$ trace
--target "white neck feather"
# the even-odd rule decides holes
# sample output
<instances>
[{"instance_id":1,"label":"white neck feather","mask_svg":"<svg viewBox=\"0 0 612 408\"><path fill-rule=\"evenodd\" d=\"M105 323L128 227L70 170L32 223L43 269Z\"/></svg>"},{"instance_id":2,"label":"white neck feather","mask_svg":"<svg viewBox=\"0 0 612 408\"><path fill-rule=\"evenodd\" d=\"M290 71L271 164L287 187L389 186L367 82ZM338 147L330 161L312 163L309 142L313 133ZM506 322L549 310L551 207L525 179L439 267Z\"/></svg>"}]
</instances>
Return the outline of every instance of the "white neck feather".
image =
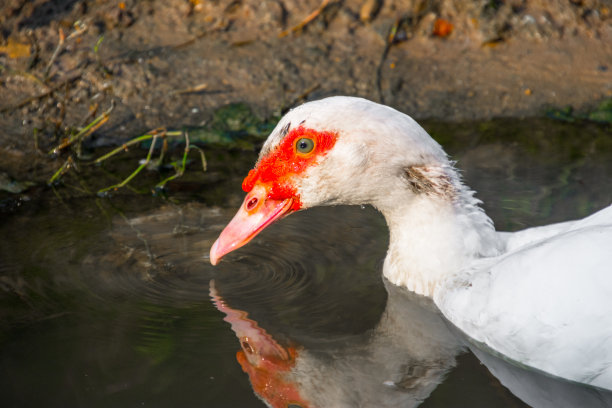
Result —
<instances>
[{"instance_id":1,"label":"white neck feather","mask_svg":"<svg viewBox=\"0 0 612 408\"><path fill-rule=\"evenodd\" d=\"M389 205L381 203L377 206L385 217L390 230L390 246L384 264L383 272L386 278L397 285L403 286L419 294L432 297L439 284L447 277L458 272L475 258L494 256L501 253L501 244L490 220L478 205L479 201L473 197L473 192L462 184L454 170L450 166L443 170L448 176L444 194L426 193L414 194L404 189L386 199Z\"/></svg>"}]
</instances>

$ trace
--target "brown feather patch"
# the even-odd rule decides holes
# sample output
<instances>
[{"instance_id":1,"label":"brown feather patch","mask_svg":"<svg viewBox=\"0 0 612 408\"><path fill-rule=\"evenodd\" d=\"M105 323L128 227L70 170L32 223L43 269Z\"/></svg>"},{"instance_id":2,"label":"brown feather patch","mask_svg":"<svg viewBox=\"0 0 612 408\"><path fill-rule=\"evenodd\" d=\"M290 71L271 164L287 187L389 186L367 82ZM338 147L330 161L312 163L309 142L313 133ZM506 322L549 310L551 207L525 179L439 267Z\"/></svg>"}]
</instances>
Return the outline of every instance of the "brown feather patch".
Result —
<instances>
[{"instance_id":1,"label":"brown feather patch","mask_svg":"<svg viewBox=\"0 0 612 408\"><path fill-rule=\"evenodd\" d=\"M425 194L453 200L456 195L456 191L451 179L442 168L433 166L410 166L403 169L408 186L413 193L418 194Z\"/></svg>"}]
</instances>

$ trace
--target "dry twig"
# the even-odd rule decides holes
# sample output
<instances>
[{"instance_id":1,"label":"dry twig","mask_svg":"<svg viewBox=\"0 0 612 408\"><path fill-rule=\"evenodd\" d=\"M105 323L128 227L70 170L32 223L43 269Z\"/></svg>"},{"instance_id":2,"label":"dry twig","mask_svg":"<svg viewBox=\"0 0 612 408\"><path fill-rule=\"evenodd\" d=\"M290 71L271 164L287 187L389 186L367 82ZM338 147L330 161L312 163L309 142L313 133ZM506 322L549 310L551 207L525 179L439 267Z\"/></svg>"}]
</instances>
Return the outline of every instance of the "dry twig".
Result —
<instances>
[{"instance_id":1,"label":"dry twig","mask_svg":"<svg viewBox=\"0 0 612 408\"><path fill-rule=\"evenodd\" d=\"M291 33L298 31L302 29L311 22L319 16L332 2L332 0L323 0L320 6L314 11L310 14L297 25L289 29L283 31L279 34L279 38L283 38Z\"/></svg>"},{"instance_id":2,"label":"dry twig","mask_svg":"<svg viewBox=\"0 0 612 408\"><path fill-rule=\"evenodd\" d=\"M110 108L99 116L86 126L81 129L78 133L67 138L62 141L59 145L52 149L47 153L51 154L57 154L63 149L70 146L76 142L80 142L84 139L90 135L108 121L110 114L114 108L114 103L111 103Z\"/></svg>"},{"instance_id":3,"label":"dry twig","mask_svg":"<svg viewBox=\"0 0 612 408\"><path fill-rule=\"evenodd\" d=\"M59 40L58 44L47 65L45 69L43 77L44 77L45 81L48 79L50 70L55 60L63 49L65 42L77 37L86 31L88 27L87 25L80 21L75 21L74 26L75 30L66 37L61 27L59 30Z\"/></svg>"}]
</instances>

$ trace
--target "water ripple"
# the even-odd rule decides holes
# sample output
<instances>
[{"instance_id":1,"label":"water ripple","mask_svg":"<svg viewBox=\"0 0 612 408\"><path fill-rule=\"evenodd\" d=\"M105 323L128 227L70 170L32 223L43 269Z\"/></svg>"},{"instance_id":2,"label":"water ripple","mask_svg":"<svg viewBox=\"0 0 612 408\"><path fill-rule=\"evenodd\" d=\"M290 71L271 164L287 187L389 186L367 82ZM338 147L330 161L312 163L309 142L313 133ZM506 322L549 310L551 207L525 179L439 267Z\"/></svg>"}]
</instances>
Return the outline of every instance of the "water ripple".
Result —
<instances>
[{"instance_id":1,"label":"water ripple","mask_svg":"<svg viewBox=\"0 0 612 408\"><path fill-rule=\"evenodd\" d=\"M293 215L269 228L244 247L228 255L216 268L209 264L207 256L210 247L222 229L233 215L233 210L223 210L192 204L180 207L168 206L133 219L116 219L108 241L103 241L97 251L92 251L83 262L83 278L101 301L113 308L118 301L138 301L168 307L195 307L208 303L208 282L214 278L220 291L233 306L245 309L262 321L270 320L291 326L299 332L327 331L363 330L378 318L384 302L384 292L380 278L380 266L386 246L386 229L380 217L372 210L344 207L319 209ZM351 312L365 301L373 303L371 316L353 316Z\"/></svg>"}]
</instances>

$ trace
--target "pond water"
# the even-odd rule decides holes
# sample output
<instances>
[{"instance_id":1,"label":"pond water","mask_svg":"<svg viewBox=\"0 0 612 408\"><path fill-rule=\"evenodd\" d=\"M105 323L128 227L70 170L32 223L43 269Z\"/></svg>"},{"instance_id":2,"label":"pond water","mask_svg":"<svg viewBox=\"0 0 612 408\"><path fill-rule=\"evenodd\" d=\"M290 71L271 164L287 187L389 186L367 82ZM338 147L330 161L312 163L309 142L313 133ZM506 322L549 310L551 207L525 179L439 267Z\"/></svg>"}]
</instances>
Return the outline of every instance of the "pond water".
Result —
<instances>
[{"instance_id":1,"label":"pond water","mask_svg":"<svg viewBox=\"0 0 612 408\"><path fill-rule=\"evenodd\" d=\"M263 407L262 397L274 406L403 406L446 407L453 406L492 407L553 406L604 405L612 400L607 392L566 382L513 366L481 350L469 351L469 344L445 322L430 302L385 283L380 275L388 238L384 220L373 208L346 207L320 208L295 214L267 229L248 245L225 258L216 268L208 263L208 250L241 201L240 182L257 156L250 152L209 151L209 174L172 184L170 200L121 192L107 198L80 197L27 201L16 207L2 206L0 261L0 362L2 407L145 406ZM450 154L500 230L513 230L584 216L612 202L612 139L609 128L585 124L565 124L547 120L501 121L458 124L424 123Z\"/></svg>"}]
</instances>

